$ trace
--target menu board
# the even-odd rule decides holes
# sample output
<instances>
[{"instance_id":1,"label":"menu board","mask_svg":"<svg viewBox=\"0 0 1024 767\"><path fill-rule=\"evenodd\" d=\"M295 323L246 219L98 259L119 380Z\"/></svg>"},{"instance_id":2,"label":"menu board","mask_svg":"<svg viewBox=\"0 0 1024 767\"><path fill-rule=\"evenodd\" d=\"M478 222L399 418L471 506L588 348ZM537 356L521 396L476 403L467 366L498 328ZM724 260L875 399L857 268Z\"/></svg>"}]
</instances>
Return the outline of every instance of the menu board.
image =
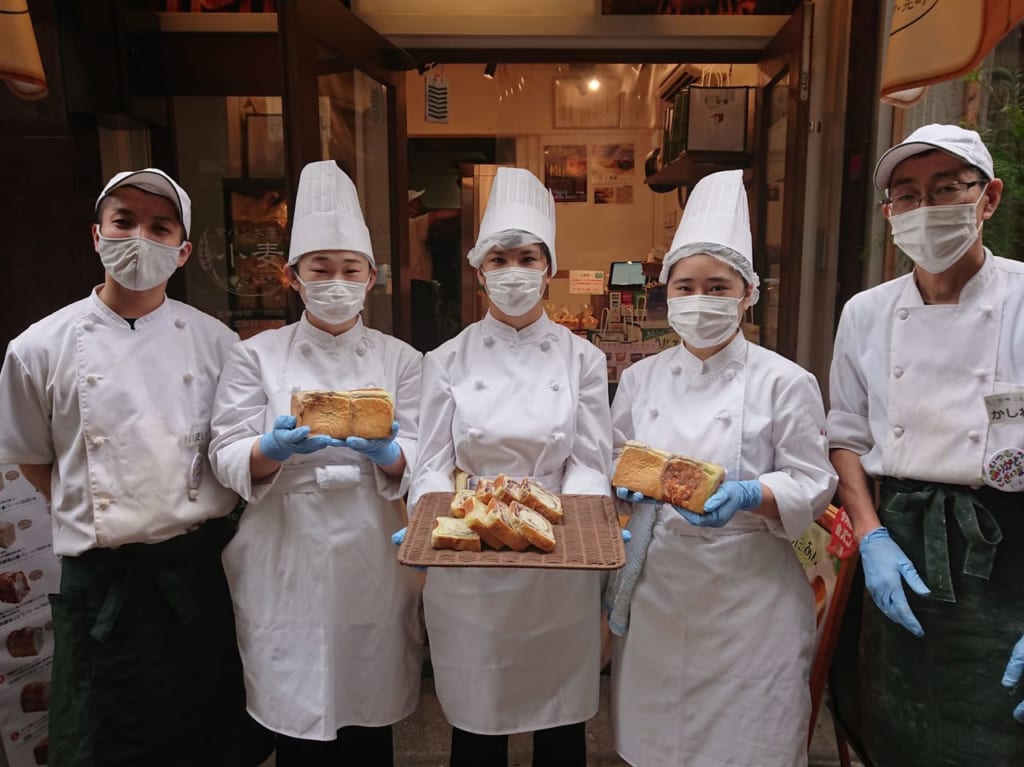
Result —
<instances>
[{"instance_id":1,"label":"menu board","mask_svg":"<svg viewBox=\"0 0 1024 767\"><path fill-rule=\"evenodd\" d=\"M48 716L53 648L53 633L48 595L59 590L59 561L53 553L49 504L22 475L16 465L0 465L0 734L7 763L12 767L48 764Z\"/></svg>"}]
</instances>

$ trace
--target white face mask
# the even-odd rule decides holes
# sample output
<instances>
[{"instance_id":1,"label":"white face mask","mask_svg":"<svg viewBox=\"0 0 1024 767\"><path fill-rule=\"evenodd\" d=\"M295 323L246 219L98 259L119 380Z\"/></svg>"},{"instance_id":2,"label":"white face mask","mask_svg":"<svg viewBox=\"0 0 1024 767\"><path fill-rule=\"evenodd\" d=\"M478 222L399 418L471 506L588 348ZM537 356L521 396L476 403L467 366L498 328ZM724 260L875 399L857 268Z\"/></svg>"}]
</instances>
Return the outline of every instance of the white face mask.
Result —
<instances>
[{"instance_id":1,"label":"white face mask","mask_svg":"<svg viewBox=\"0 0 1024 767\"><path fill-rule=\"evenodd\" d=\"M178 262L184 243L178 246L169 246L141 237L117 238L108 238L98 234L98 252L104 267L118 283L127 289L135 291L143 291L151 289L167 281L178 267Z\"/></svg>"},{"instance_id":2,"label":"white face mask","mask_svg":"<svg viewBox=\"0 0 1024 767\"><path fill-rule=\"evenodd\" d=\"M299 283L305 288L305 308L316 318L326 323L334 325L346 322L354 317L363 309L369 279L366 283L343 280L327 280L306 282L297 277Z\"/></svg>"},{"instance_id":3,"label":"white face mask","mask_svg":"<svg viewBox=\"0 0 1024 767\"><path fill-rule=\"evenodd\" d=\"M986 198L983 191L981 198L975 203L922 207L890 217L894 243L923 270L933 274L941 273L955 264L975 242L980 234L981 228L977 221L977 208Z\"/></svg>"},{"instance_id":4,"label":"white face mask","mask_svg":"<svg viewBox=\"0 0 1024 767\"><path fill-rule=\"evenodd\" d=\"M667 302L668 314L668 322L684 342L695 348L707 348L726 342L734 335L739 325L739 307L742 299L719 296L693 295L669 298Z\"/></svg>"},{"instance_id":5,"label":"white face mask","mask_svg":"<svg viewBox=\"0 0 1024 767\"><path fill-rule=\"evenodd\" d=\"M519 267L505 267L494 271L484 272L485 286L490 301L502 312L511 317L522 316L535 307L540 300L546 271Z\"/></svg>"}]
</instances>

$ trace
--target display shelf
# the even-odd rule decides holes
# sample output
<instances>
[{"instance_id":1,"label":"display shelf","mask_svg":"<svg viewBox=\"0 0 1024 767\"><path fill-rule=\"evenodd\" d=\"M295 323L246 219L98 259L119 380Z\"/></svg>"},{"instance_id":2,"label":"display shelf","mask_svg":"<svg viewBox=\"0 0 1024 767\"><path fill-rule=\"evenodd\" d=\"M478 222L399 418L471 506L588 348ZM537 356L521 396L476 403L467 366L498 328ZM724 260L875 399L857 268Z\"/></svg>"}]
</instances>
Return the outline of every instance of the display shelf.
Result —
<instances>
[{"instance_id":1,"label":"display shelf","mask_svg":"<svg viewBox=\"0 0 1024 767\"><path fill-rule=\"evenodd\" d=\"M645 182L653 191L661 193L668 192L680 187L691 187L704 176L723 170L744 169L744 180L749 182L751 159L751 155L747 153L719 152L687 152L661 168L647 175Z\"/></svg>"}]
</instances>

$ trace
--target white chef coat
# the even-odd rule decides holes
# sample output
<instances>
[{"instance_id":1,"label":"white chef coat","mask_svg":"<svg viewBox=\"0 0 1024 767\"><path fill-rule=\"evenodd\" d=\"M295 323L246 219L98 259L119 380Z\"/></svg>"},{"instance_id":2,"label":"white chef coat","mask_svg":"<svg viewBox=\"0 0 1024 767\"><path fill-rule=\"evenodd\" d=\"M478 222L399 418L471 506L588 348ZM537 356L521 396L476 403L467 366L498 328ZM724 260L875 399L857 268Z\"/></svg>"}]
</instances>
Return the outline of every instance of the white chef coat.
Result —
<instances>
[{"instance_id":1,"label":"white chef coat","mask_svg":"<svg viewBox=\"0 0 1024 767\"><path fill-rule=\"evenodd\" d=\"M1024 448L1024 422L990 424L984 397L993 393L1024 392L1024 263L995 257L987 249L984 264L962 289L958 304L925 305L911 273L857 294L844 307L838 328L830 377L830 410L828 419L830 447L847 449L859 454L865 471L873 477L886 476L973 486L981 485L985 458L1004 447Z\"/></svg>"},{"instance_id":2,"label":"white chef coat","mask_svg":"<svg viewBox=\"0 0 1024 767\"><path fill-rule=\"evenodd\" d=\"M136 542L154 543L180 535L206 519L227 515L238 498L212 478L207 457L210 415L218 377L229 350L238 337L217 319L169 298L155 310L135 321L134 329L100 300L96 290L86 297L37 322L9 343L0 379L0 463L54 464L51 482L54 552L74 556L96 547L108 548ZM201 479L193 500L188 493L194 460Z\"/></svg>"},{"instance_id":3,"label":"white chef coat","mask_svg":"<svg viewBox=\"0 0 1024 767\"><path fill-rule=\"evenodd\" d=\"M645 767L747 765L786 767L806 764L806 741L810 710L809 677L815 628L814 598L788 539L798 537L827 506L837 481L827 456L824 411L816 379L795 364L738 336L726 347L704 363L680 345L633 365L623 375L612 407L616 449L631 438L668 451L724 465L729 480L758 479L775 493L781 521L741 511L721 529L690 526L671 506L661 506L645 565L634 592L628 633L614 644L612 714L618 751L629 763Z\"/></svg>"},{"instance_id":4,"label":"white chef coat","mask_svg":"<svg viewBox=\"0 0 1024 767\"><path fill-rule=\"evenodd\" d=\"M259 334L237 345L224 369L215 404L211 455L216 476L249 501L236 535L225 550L223 560L233 600L250 715L273 731L297 738L331 741L342 726L388 726L413 712L418 702L424 636L418 613L420 585L415 572L398 564L390 535L406 524L403 498L411 469L398 478L387 476L366 457L346 448L328 448L311 454L291 456L279 472L254 485L249 469L252 444L272 428L276 416L289 413L293 390L379 387L393 393L400 444L409 467L415 462L422 355L402 341L358 324L337 337L311 326L304 314L298 323Z\"/></svg>"},{"instance_id":5,"label":"white chef coat","mask_svg":"<svg viewBox=\"0 0 1024 767\"><path fill-rule=\"evenodd\" d=\"M419 458L410 493L410 504L427 491L452 491L455 466L477 476L535 477L553 492L608 495L611 451L611 432L605 356L597 348L553 322L545 315L520 332L488 315L425 357ZM424 592L424 606L437 694L451 724L479 734L505 734L530 731L585 721L597 712L600 663L600 575L594 572L515 569L431 568Z\"/></svg>"}]
</instances>

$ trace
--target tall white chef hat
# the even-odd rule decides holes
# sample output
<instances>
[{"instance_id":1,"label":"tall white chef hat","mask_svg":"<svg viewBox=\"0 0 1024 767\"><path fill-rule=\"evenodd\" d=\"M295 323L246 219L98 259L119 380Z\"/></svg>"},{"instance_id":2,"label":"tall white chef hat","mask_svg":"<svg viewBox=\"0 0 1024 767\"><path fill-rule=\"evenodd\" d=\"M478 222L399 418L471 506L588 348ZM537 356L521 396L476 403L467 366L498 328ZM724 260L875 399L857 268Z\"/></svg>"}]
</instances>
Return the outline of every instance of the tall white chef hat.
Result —
<instances>
[{"instance_id":1,"label":"tall white chef hat","mask_svg":"<svg viewBox=\"0 0 1024 767\"><path fill-rule=\"evenodd\" d=\"M666 283L673 265L680 260L689 256L704 254L720 259L736 270L753 287L750 306L757 302L759 295L759 279L753 268L752 246L747 195L744 187L742 170L730 170L710 174L699 181L688 197L680 223L668 254L664 259L659 282Z\"/></svg>"},{"instance_id":2,"label":"tall white chef hat","mask_svg":"<svg viewBox=\"0 0 1024 767\"><path fill-rule=\"evenodd\" d=\"M185 240L189 237L191 218L191 201L189 195L164 171L153 167L140 170L119 172L109 180L97 199L94 208L97 213L103 200L116 189L125 186L134 186L148 193L168 198L174 205L185 231Z\"/></svg>"},{"instance_id":3,"label":"tall white chef hat","mask_svg":"<svg viewBox=\"0 0 1024 767\"><path fill-rule=\"evenodd\" d=\"M369 232L363 217L356 188L349 176L337 166L333 159L306 164L301 173L296 198L289 251L288 265L294 265L307 253L325 250L347 250L363 254L374 268L375 264Z\"/></svg>"},{"instance_id":4,"label":"tall white chef hat","mask_svg":"<svg viewBox=\"0 0 1024 767\"><path fill-rule=\"evenodd\" d=\"M556 216L554 199L551 193L530 171L518 168L500 167L497 171L480 227L476 244L467 255L468 262L475 268L479 268L487 252L496 245L503 247L514 247L541 242L546 245L550 256L549 272L553 275L557 272L555 249Z\"/></svg>"}]
</instances>

